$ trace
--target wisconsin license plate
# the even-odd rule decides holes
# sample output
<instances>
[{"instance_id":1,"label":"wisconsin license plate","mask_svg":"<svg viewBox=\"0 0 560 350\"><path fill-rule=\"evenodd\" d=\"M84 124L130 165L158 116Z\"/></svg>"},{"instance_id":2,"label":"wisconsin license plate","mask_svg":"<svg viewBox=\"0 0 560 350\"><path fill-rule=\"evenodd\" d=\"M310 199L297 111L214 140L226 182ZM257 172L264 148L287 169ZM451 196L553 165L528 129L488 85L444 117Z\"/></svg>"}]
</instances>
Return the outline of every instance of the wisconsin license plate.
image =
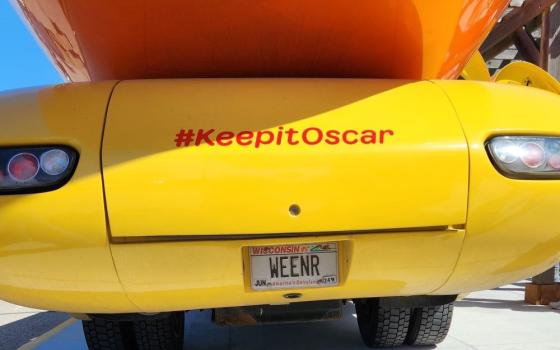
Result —
<instances>
[{"instance_id":1,"label":"wisconsin license plate","mask_svg":"<svg viewBox=\"0 0 560 350\"><path fill-rule=\"evenodd\" d=\"M338 285L339 281L338 262L338 245L334 242L327 243L303 244L249 247L251 279L251 285L254 290L289 289L294 288L308 288L332 286Z\"/></svg>"}]
</instances>

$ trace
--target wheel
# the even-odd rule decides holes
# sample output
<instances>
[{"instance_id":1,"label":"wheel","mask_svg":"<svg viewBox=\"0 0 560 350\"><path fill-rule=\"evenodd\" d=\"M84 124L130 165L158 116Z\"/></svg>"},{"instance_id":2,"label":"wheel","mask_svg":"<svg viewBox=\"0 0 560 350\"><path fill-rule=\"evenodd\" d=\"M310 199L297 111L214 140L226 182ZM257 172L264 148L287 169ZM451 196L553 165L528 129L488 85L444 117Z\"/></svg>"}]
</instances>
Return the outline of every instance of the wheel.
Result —
<instances>
[{"instance_id":1,"label":"wheel","mask_svg":"<svg viewBox=\"0 0 560 350\"><path fill-rule=\"evenodd\" d=\"M179 350L183 348L184 328L184 312L175 312L168 317L161 319L151 319L133 322L133 327L138 350Z\"/></svg>"},{"instance_id":2,"label":"wheel","mask_svg":"<svg viewBox=\"0 0 560 350\"><path fill-rule=\"evenodd\" d=\"M453 303L437 306L428 306L414 309L413 311L407 338L406 339L406 344L413 345L419 345L424 346L437 344L443 341L447 335L450 328L453 312Z\"/></svg>"},{"instance_id":3,"label":"wheel","mask_svg":"<svg viewBox=\"0 0 560 350\"><path fill-rule=\"evenodd\" d=\"M95 318L90 321L82 321L83 329L87 345L90 350L122 350L133 349L134 347L132 340L123 330L123 322L112 321L100 318Z\"/></svg>"},{"instance_id":4,"label":"wheel","mask_svg":"<svg viewBox=\"0 0 560 350\"><path fill-rule=\"evenodd\" d=\"M179 350L183 348L184 326L184 312L175 312L160 318L156 317L143 320L125 321L117 321L100 318L94 318L90 321L83 321L83 325L84 333L89 350Z\"/></svg>"},{"instance_id":5,"label":"wheel","mask_svg":"<svg viewBox=\"0 0 560 350\"><path fill-rule=\"evenodd\" d=\"M368 347L375 348L400 346L404 344L409 326L411 314L411 308L387 308L379 307L379 299L366 299L357 301L356 308L357 317L360 333L364 342Z\"/></svg>"}]
</instances>

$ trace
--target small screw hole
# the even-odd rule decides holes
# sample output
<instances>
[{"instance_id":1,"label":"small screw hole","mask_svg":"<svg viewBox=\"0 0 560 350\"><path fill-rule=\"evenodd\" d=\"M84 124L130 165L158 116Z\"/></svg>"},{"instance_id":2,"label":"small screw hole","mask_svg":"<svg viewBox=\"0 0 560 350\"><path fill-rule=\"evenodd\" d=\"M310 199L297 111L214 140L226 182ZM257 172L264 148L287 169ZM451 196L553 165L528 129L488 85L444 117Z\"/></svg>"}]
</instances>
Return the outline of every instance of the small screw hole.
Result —
<instances>
[{"instance_id":1,"label":"small screw hole","mask_svg":"<svg viewBox=\"0 0 560 350\"><path fill-rule=\"evenodd\" d=\"M298 216L301 212L301 211L300 207L296 204L292 204L289 208L289 212L291 216Z\"/></svg>"},{"instance_id":2,"label":"small screw hole","mask_svg":"<svg viewBox=\"0 0 560 350\"><path fill-rule=\"evenodd\" d=\"M290 293L283 295L284 298L289 299L297 299L301 297L303 295L300 293Z\"/></svg>"}]
</instances>

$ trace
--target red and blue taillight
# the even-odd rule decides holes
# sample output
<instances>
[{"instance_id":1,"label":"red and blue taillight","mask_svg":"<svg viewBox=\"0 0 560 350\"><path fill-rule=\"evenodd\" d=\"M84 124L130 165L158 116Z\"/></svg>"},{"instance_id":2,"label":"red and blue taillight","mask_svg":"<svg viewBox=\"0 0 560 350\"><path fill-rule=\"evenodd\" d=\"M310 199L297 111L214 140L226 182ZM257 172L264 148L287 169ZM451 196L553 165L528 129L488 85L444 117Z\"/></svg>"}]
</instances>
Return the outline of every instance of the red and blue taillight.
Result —
<instances>
[{"instance_id":1,"label":"red and blue taillight","mask_svg":"<svg viewBox=\"0 0 560 350\"><path fill-rule=\"evenodd\" d=\"M32 146L28 147L18 147L0 148L0 194L11 194L44 192L57 189L64 185L71 177L75 169L78 159L78 153L72 148L65 146Z\"/></svg>"}]
</instances>

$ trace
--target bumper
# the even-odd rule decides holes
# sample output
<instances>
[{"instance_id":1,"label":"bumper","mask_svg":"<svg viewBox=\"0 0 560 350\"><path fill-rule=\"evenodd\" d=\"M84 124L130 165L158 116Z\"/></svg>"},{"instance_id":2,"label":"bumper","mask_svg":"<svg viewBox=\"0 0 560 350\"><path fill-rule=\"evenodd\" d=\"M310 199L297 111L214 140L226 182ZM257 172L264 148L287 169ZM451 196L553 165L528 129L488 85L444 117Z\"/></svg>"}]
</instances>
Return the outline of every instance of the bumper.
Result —
<instances>
[{"instance_id":1,"label":"bumper","mask_svg":"<svg viewBox=\"0 0 560 350\"><path fill-rule=\"evenodd\" d=\"M380 296L415 295L428 294L442 286L450 275L460 250L465 233L460 230L444 230L446 231L404 232L385 234L380 233L310 237L291 239L269 239L242 241L177 242L165 243L112 245L112 250L123 286L132 302L144 311L176 310L248 305L282 304L288 301L282 296L287 293L302 293L298 301L307 301ZM340 252L340 285L335 287L261 291L251 291L247 255L244 248L259 245L310 243L338 241Z\"/></svg>"},{"instance_id":2,"label":"bumper","mask_svg":"<svg viewBox=\"0 0 560 350\"><path fill-rule=\"evenodd\" d=\"M110 246L123 288L108 281L99 281L98 276L113 273L113 266L99 264L103 259L92 250L80 249L16 255L0 259L3 273L1 295L6 300L35 307L81 313L153 312L234 306L285 303L286 290L254 291L250 289L246 257L243 248L265 244L306 243L329 241L340 242L340 286L324 288L290 289L289 293L298 292L303 296L297 301L304 301L383 296L415 295L428 294L441 287L452 272L464 238L464 230L450 230L440 231L356 234L321 237L305 237L293 239L267 239L257 240L120 244ZM74 275L72 279L62 280L55 277L63 272ZM96 262L89 266L84 260ZM45 270L36 271L39 265Z\"/></svg>"}]
</instances>

